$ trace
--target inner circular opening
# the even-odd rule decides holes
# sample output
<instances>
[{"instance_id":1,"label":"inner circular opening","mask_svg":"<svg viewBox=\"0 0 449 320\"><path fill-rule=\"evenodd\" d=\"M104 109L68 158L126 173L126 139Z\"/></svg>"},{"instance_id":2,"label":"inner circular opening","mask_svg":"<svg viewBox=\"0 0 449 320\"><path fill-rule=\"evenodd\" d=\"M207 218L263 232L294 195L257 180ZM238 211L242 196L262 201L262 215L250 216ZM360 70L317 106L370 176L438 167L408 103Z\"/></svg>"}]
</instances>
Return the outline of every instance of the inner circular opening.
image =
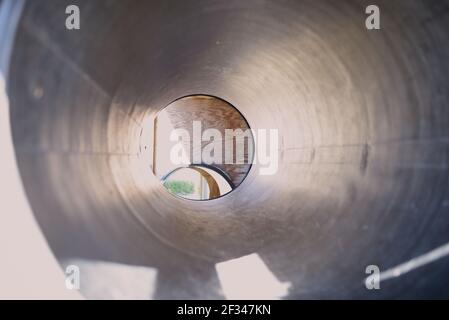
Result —
<instances>
[{"instance_id":1,"label":"inner circular opening","mask_svg":"<svg viewBox=\"0 0 449 320\"><path fill-rule=\"evenodd\" d=\"M250 170L254 153L254 140L252 132L245 118L234 106L222 99L207 95L193 95L180 98L171 103L157 114L154 120L152 143L152 171L170 193L185 199L194 200L209 200L221 197L231 192L241 184Z\"/></svg>"}]
</instances>

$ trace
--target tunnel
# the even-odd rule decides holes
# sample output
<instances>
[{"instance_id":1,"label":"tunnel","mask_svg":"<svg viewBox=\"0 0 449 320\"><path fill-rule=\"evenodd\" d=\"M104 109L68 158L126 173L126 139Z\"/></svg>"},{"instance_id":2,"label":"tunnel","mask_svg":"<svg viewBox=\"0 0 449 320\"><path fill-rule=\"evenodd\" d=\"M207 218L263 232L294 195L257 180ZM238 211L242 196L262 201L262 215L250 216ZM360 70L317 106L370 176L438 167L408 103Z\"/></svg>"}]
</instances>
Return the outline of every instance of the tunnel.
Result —
<instances>
[{"instance_id":1,"label":"tunnel","mask_svg":"<svg viewBox=\"0 0 449 320\"><path fill-rule=\"evenodd\" d=\"M35 218L62 267L72 260L95 261L153 269L157 272L152 299L226 299L217 265L254 254L279 283L288 284L282 299L449 298L449 260L444 253L413 269L414 261L449 243L449 1L280 0L190 0L182 1L104 0L12 1L21 5L14 28L8 29L11 43L6 79L13 144L22 183ZM275 174L260 175L261 164L253 164L244 180L230 194L208 201L191 201L170 195L149 167L147 132L150 120L174 100L191 95L208 95L225 100L240 112L252 129L275 129L278 133L278 166ZM381 283L381 290L366 289L367 266L376 265L381 271L390 270L409 262L407 272L398 271ZM380 9L380 30L367 30L365 10L373 1ZM81 14L79 31L66 29L66 6L77 4ZM96 287L95 277L86 286ZM113 281L103 291L113 290Z\"/></svg>"}]
</instances>

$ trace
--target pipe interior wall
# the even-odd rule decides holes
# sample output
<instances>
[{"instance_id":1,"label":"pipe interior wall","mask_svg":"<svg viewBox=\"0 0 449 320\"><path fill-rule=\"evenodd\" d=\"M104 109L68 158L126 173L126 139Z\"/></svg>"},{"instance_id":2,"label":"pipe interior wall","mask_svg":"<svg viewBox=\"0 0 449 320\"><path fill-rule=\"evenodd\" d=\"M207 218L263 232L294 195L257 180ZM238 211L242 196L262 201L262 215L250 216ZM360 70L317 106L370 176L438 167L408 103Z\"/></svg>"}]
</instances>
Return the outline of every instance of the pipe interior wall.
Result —
<instances>
[{"instance_id":1,"label":"pipe interior wall","mask_svg":"<svg viewBox=\"0 0 449 320\"><path fill-rule=\"evenodd\" d=\"M82 16L80 31L68 31L65 27L65 7L74 1L27 1L17 32L10 68L9 90L13 136L17 159L28 197L38 221L58 259L77 257L154 267L158 269L157 297L221 297L214 264L256 252L279 280L292 283L287 298L447 297L449 293L449 258L384 283L386 290L368 291L363 284L366 265L375 264L386 270L449 242L449 107L449 14L449 1L376 1L381 10L381 30L370 31L365 28L365 9L369 1L261 1L217 0L199 1L77 0ZM228 196L207 202L188 201L171 196L152 173L141 144L146 120L177 98L194 94L207 94L225 99L241 112L252 128L279 129L279 168L276 175L259 176L259 165L254 165L244 182Z\"/></svg>"}]
</instances>

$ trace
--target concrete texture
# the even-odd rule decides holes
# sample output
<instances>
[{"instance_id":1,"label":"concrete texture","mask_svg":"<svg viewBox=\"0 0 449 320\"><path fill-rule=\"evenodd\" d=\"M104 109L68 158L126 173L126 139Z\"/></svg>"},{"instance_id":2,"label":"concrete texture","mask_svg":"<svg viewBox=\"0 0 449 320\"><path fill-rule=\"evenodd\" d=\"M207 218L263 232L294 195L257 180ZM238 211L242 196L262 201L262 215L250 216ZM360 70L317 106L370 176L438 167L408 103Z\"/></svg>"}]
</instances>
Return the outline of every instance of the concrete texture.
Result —
<instances>
[{"instance_id":1,"label":"concrete texture","mask_svg":"<svg viewBox=\"0 0 449 320\"><path fill-rule=\"evenodd\" d=\"M445 257L400 277L384 282L380 291L367 291L363 283L366 265L377 264L383 271L449 242L449 124L449 40L449 1L375 1L381 9L381 31L368 31L365 27L365 8L373 1L239 1L167 1L109 0L27 1L18 29L10 67L9 90L13 138L19 169L33 212L57 257L103 260L158 269L155 298L207 298L222 297L214 264L256 252L279 281L292 283L287 298L440 298L449 296L449 259ZM141 148L140 134L144 121L176 98L192 94L207 94L223 98L240 110L252 128L279 128L280 138L280 161L277 175L260 177L256 165L236 191L220 199L199 203L175 198L169 194L148 169ZM81 7L81 31L65 30L65 6L75 3Z\"/></svg>"}]
</instances>

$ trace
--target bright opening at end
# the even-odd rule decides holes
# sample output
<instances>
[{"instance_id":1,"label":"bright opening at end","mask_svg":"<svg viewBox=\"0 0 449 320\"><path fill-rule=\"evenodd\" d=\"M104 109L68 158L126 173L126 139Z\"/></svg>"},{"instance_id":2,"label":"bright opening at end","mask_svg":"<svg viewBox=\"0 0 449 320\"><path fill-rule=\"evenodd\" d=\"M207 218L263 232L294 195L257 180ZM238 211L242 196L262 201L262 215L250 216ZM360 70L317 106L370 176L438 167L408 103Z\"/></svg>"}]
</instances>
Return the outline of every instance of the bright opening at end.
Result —
<instances>
[{"instance_id":1,"label":"bright opening at end","mask_svg":"<svg viewBox=\"0 0 449 320\"><path fill-rule=\"evenodd\" d=\"M237 109L227 102L219 98L205 95L195 95L181 98L172 103L159 112L154 121L152 164L152 171L170 193L185 199L194 200L209 200L218 198L231 192L242 183L250 170L254 152L254 139L247 121Z\"/></svg>"}]
</instances>

